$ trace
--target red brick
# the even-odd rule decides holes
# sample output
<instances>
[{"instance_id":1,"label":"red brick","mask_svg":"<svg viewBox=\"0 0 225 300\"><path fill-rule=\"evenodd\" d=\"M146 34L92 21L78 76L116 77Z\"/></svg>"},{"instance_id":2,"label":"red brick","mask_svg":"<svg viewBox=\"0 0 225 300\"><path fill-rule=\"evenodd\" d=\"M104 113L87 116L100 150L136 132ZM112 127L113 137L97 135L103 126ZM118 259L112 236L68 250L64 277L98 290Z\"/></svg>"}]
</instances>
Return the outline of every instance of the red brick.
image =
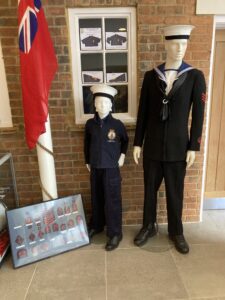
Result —
<instances>
[{"instance_id":1,"label":"red brick","mask_svg":"<svg viewBox=\"0 0 225 300\"><path fill-rule=\"evenodd\" d=\"M157 16L149 16L143 15L145 16L141 16L140 19L141 20L137 20L141 23L139 24L162 24L164 21L165 17Z\"/></svg>"},{"instance_id":2,"label":"red brick","mask_svg":"<svg viewBox=\"0 0 225 300\"><path fill-rule=\"evenodd\" d=\"M190 20L190 18L186 16L185 16L181 15L183 16L178 16L174 17L166 16L165 21L165 23L168 27L168 25L185 24L189 24Z\"/></svg>"},{"instance_id":3,"label":"red brick","mask_svg":"<svg viewBox=\"0 0 225 300\"><path fill-rule=\"evenodd\" d=\"M4 7L4 3L1 2L0 5L0 17L6 17L13 16L13 17L17 15L17 7L12 7L8 8ZM3 9L2 7L3 5Z\"/></svg>"},{"instance_id":4,"label":"red brick","mask_svg":"<svg viewBox=\"0 0 225 300\"><path fill-rule=\"evenodd\" d=\"M175 5L177 6L158 6L157 9L157 15L180 15L182 14L184 9L183 10L183 6L179 6Z\"/></svg>"},{"instance_id":5,"label":"red brick","mask_svg":"<svg viewBox=\"0 0 225 300\"><path fill-rule=\"evenodd\" d=\"M48 6L45 10L46 16L48 15L52 16L53 15L60 16L64 16L65 14L65 8L60 6Z\"/></svg>"},{"instance_id":6,"label":"red brick","mask_svg":"<svg viewBox=\"0 0 225 300\"><path fill-rule=\"evenodd\" d=\"M154 15L156 12L156 7L152 6L147 6L148 5L144 6L139 6L138 9L138 15L142 15L140 16L147 15Z\"/></svg>"}]
</instances>

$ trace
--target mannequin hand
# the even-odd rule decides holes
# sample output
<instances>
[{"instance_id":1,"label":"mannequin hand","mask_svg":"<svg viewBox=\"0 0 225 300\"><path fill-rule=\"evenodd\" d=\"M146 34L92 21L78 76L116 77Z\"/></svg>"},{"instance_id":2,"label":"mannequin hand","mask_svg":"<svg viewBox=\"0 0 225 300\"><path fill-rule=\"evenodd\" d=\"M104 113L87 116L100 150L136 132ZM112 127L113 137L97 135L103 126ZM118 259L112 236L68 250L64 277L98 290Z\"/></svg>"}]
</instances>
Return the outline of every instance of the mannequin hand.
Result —
<instances>
[{"instance_id":1,"label":"mannequin hand","mask_svg":"<svg viewBox=\"0 0 225 300\"><path fill-rule=\"evenodd\" d=\"M195 151L187 151L187 158L186 156L187 168L188 168L194 163L195 159Z\"/></svg>"},{"instance_id":2,"label":"mannequin hand","mask_svg":"<svg viewBox=\"0 0 225 300\"><path fill-rule=\"evenodd\" d=\"M89 172L90 172L90 164L86 164L86 166Z\"/></svg>"},{"instance_id":3,"label":"mannequin hand","mask_svg":"<svg viewBox=\"0 0 225 300\"><path fill-rule=\"evenodd\" d=\"M124 153L121 153L118 163L119 167L122 167L124 165L125 155Z\"/></svg>"},{"instance_id":4,"label":"mannequin hand","mask_svg":"<svg viewBox=\"0 0 225 300\"><path fill-rule=\"evenodd\" d=\"M138 160L140 157L141 151L141 147L137 146L134 146L133 155L134 160L137 165L139 163Z\"/></svg>"}]
</instances>

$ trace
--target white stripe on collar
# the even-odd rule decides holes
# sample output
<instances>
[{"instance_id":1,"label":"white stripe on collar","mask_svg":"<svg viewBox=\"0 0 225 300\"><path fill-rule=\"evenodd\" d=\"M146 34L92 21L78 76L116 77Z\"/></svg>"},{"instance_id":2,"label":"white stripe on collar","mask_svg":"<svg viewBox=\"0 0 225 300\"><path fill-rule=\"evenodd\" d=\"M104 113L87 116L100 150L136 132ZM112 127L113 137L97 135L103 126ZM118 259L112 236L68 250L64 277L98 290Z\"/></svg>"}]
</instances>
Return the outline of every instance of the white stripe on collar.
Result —
<instances>
[{"instance_id":1,"label":"white stripe on collar","mask_svg":"<svg viewBox=\"0 0 225 300\"><path fill-rule=\"evenodd\" d=\"M167 83L167 82L166 78L164 74L158 67L154 67L154 69L158 74L161 80L162 80ZM193 69L194 69L194 68L190 66L190 67L187 68L183 70L178 73L176 79L178 79L178 77L184 73L189 71Z\"/></svg>"},{"instance_id":2,"label":"white stripe on collar","mask_svg":"<svg viewBox=\"0 0 225 300\"><path fill-rule=\"evenodd\" d=\"M194 69L194 68L190 66L190 67L187 68L178 73L177 76L178 77L184 73L189 71L193 69Z\"/></svg>"},{"instance_id":3,"label":"white stripe on collar","mask_svg":"<svg viewBox=\"0 0 225 300\"><path fill-rule=\"evenodd\" d=\"M158 67L154 67L154 69L158 74L161 80L162 80L166 83L167 83L166 78L163 72L162 73Z\"/></svg>"}]
</instances>

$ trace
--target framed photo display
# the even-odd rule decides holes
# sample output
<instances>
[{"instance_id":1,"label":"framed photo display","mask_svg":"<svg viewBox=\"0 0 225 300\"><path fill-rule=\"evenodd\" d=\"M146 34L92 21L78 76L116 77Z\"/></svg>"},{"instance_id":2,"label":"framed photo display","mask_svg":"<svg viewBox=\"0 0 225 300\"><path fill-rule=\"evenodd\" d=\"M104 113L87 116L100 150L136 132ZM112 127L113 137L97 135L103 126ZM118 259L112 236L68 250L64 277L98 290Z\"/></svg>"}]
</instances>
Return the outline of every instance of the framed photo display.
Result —
<instances>
[{"instance_id":1,"label":"framed photo display","mask_svg":"<svg viewBox=\"0 0 225 300\"><path fill-rule=\"evenodd\" d=\"M82 202L81 195L74 195L66 197L39 203L20 208L18 208L7 211L7 215L13 261L14 268L20 267L37 261L52 256L89 244L89 240Z\"/></svg>"}]
</instances>

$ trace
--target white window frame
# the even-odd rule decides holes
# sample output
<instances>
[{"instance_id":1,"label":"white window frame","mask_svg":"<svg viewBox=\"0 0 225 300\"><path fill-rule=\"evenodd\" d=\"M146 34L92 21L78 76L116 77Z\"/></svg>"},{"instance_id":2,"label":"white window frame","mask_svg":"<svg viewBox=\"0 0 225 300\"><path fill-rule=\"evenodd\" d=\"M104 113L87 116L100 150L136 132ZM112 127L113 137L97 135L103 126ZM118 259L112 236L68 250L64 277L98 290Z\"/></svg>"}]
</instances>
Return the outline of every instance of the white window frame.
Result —
<instances>
[{"instance_id":1,"label":"white window frame","mask_svg":"<svg viewBox=\"0 0 225 300\"><path fill-rule=\"evenodd\" d=\"M137 106L137 69L136 34L136 9L133 7L106 7L104 8L69 8L68 11L69 26L72 63L73 87L73 91L75 107L75 120L76 124L84 124L89 118L93 116L92 114L84 114L83 103L82 81L81 70L81 55L79 39L79 18L104 18L127 18L127 25L128 47L127 51L128 57L128 112L126 113L116 113L112 115L127 124L133 124L136 122ZM106 53L109 51L102 49L102 53ZM103 33L103 45L105 41L105 37ZM115 49L115 53L121 51Z\"/></svg>"},{"instance_id":2,"label":"white window frame","mask_svg":"<svg viewBox=\"0 0 225 300\"><path fill-rule=\"evenodd\" d=\"M10 103L9 98L8 88L7 83L5 69L2 51L1 40L0 38L0 81L1 85L0 96L0 128L9 128L13 127L12 120Z\"/></svg>"}]
</instances>

